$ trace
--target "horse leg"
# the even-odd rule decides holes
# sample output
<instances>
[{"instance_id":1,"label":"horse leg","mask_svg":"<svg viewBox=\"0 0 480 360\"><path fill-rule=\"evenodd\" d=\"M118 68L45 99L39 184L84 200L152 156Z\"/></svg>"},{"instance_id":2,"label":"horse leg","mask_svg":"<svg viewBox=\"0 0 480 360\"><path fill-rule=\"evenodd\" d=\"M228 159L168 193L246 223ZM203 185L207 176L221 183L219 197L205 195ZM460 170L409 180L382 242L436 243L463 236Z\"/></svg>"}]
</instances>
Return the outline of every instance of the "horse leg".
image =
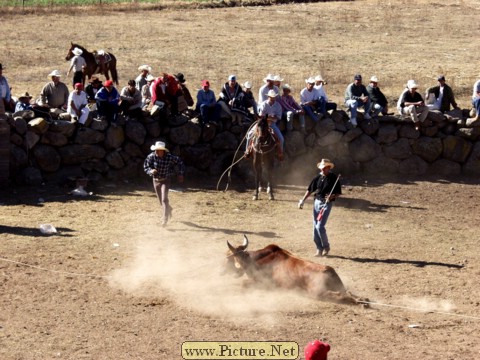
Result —
<instances>
[{"instance_id":1,"label":"horse leg","mask_svg":"<svg viewBox=\"0 0 480 360\"><path fill-rule=\"evenodd\" d=\"M274 200L273 185L273 180L272 182L273 176L273 163L274 159L271 155L267 161L268 162L267 167L268 174L267 177L267 192L269 196L269 200Z\"/></svg>"},{"instance_id":2,"label":"horse leg","mask_svg":"<svg viewBox=\"0 0 480 360\"><path fill-rule=\"evenodd\" d=\"M252 200L258 200L261 177L261 159L259 158L259 154L254 153L253 159L253 163L255 178L255 192L253 197Z\"/></svg>"}]
</instances>

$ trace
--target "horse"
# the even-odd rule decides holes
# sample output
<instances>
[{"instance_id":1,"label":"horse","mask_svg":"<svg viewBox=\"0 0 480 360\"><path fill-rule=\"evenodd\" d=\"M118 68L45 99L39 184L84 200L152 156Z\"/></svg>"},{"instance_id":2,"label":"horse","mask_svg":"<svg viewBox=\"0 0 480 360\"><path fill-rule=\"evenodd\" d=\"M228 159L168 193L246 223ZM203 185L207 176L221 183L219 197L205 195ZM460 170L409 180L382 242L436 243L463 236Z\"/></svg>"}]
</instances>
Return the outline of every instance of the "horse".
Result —
<instances>
[{"instance_id":1,"label":"horse","mask_svg":"<svg viewBox=\"0 0 480 360\"><path fill-rule=\"evenodd\" d=\"M283 160L283 152L281 148L279 140L271 128L270 128L266 117L262 117L254 128L252 137L249 144L249 149L253 155L253 168L255 176L255 192L252 200L258 200L259 193L262 189L261 184L264 167L267 174L266 178L267 182L267 191L269 200L274 200L273 185L273 171L275 154L281 160Z\"/></svg>"},{"instance_id":2,"label":"horse","mask_svg":"<svg viewBox=\"0 0 480 360\"><path fill-rule=\"evenodd\" d=\"M74 56L72 50L79 47L83 52L81 56L85 59L87 65L84 71L84 83L85 81L85 76L88 76L89 81L93 74L103 74L108 81L110 79L109 72L110 72L112 80L118 85L118 74L116 68L116 57L112 53L104 52L103 50L95 51L92 53L88 51L83 47L78 44L71 42L71 45L66 56L65 60L68 61Z\"/></svg>"}]
</instances>

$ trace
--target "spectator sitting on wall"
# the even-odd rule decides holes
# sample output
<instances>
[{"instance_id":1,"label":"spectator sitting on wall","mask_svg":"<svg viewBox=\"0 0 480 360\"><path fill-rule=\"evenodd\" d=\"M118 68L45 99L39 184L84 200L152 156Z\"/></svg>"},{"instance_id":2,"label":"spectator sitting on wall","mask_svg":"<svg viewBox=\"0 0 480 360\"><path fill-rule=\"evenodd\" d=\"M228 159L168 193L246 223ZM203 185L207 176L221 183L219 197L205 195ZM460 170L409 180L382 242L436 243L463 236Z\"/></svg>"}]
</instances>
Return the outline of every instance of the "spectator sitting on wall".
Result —
<instances>
[{"instance_id":1,"label":"spectator sitting on wall","mask_svg":"<svg viewBox=\"0 0 480 360\"><path fill-rule=\"evenodd\" d=\"M43 88L40 95L40 101L39 105L46 108L66 110L68 103L69 92L68 88L64 83L60 81L61 74L58 70L54 70L48 76L51 78L51 82L47 83Z\"/></svg>"},{"instance_id":2,"label":"spectator sitting on wall","mask_svg":"<svg viewBox=\"0 0 480 360\"><path fill-rule=\"evenodd\" d=\"M21 111L30 110L32 109L32 105L31 102L32 96L27 92L24 93L18 96L18 101L16 104L15 108L15 112Z\"/></svg>"},{"instance_id":3,"label":"spectator sitting on wall","mask_svg":"<svg viewBox=\"0 0 480 360\"><path fill-rule=\"evenodd\" d=\"M148 75L150 75L152 68L148 65L143 65L139 66L138 71L140 71L140 73L135 80L135 86L140 92L143 87L143 86L147 84L147 79Z\"/></svg>"},{"instance_id":4,"label":"spectator sitting on wall","mask_svg":"<svg viewBox=\"0 0 480 360\"><path fill-rule=\"evenodd\" d=\"M184 103L183 100L181 105L179 101L179 112L183 112L183 111L187 110L187 108L192 106L194 105L194 101L189 90L185 84L186 81L183 73L179 73L175 75L175 77L179 84L179 87L183 96Z\"/></svg>"},{"instance_id":5,"label":"spectator sitting on wall","mask_svg":"<svg viewBox=\"0 0 480 360\"><path fill-rule=\"evenodd\" d=\"M68 100L68 105L67 112L71 115L73 122L78 122L82 129L85 124L88 118L89 112L87 95L83 90L83 83L76 83L74 86L75 89L70 93Z\"/></svg>"},{"instance_id":6,"label":"spectator sitting on wall","mask_svg":"<svg viewBox=\"0 0 480 360\"><path fill-rule=\"evenodd\" d=\"M371 111L373 111L373 116L377 116L381 113L383 115L388 115L388 101L386 97L381 90L378 85L378 79L376 76L372 76L369 84L367 87L367 91L369 95L371 103Z\"/></svg>"},{"instance_id":7,"label":"spectator sitting on wall","mask_svg":"<svg viewBox=\"0 0 480 360\"><path fill-rule=\"evenodd\" d=\"M136 83L135 80L129 80L128 85L124 87L121 91L120 96L120 110L123 115L135 118L137 118L141 115L142 97L139 90L135 87Z\"/></svg>"},{"instance_id":8,"label":"spectator sitting on wall","mask_svg":"<svg viewBox=\"0 0 480 360\"><path fill-rule=\"evenodd\" d=\"M440 75L437 79L439 85L431 87L427 89L425 98L427 106L430 110L440 110L441 112L445 112L450 111L450 105L452 105L454 109L459 109L455 99L453 92L450 86L446 84L445 75Z\"/></svg>"},{"instance_id":9,"label":"spectator sitting on wall","mask_svg":"<svg viewBox=\"0 0 480 360\"><path fill-rule=\"evenodd\" d=\"M114 86L112 80L107 80L102 88L97 92L95 96L97 107L98 112L100 119L105 119L114 126L117 126L117 117L119 109L119 102L120 98L119 94L117 90Z\"/></svg>"},{"instance_id":10,"label":"spectator sitting on wall","mask_svg":"<svg viewBox=\"0 0 480 360\"><path fill-rule=\"evenodd\" d=\"M144 109L144 110L150 105L151 101L151 91L150 89L152 84L155 79L152 75L149 74L146 79L147 83L143 86L141 90L142 102L142 109Z\"/></svg>"},{"instance_id":11,"label":"spectator sitting on wall","mask_svg":"<svg viewBox=\"0 0 480 360\"><path fill-rule=\"evenodd\" d=\"M319 97L318 101L317 106L318 111L324 115L329 111L331 110L335 112L337 108L337 104L329 101L326 93L325 88L326 83L323 78L322 76L318 75L314 78L315 82L314 88L317 90Z\"/></svg>"},{"instance_id":12,"label":"spectator sitting on wall","mask_svg":"<svg viewBox=\"0 0 480 360\"><path fill-rule=\"evenodd\" d=\"M91 76L93 77L89 80L89 84L86 86L85 91L87 95L87 98L91 104L96 102L95 97L96 93L103 87L103 83L102 82L98 77L94 76Z\"/></svg>"}]
</instances>

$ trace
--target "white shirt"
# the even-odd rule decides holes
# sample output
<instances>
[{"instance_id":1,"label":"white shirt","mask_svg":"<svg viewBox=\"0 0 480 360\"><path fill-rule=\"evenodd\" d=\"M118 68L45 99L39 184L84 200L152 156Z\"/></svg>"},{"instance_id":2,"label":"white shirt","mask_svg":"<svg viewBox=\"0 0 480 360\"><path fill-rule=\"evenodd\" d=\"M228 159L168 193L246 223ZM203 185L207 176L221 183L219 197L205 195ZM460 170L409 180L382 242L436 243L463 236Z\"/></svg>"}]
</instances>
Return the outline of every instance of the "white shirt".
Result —
<instances>
[{"instance_id":1,"label":"white shirt","mask_svg":"<svg viewBox=\"0 0 480 360\"><path fill-rule=\"evenodd\" d=\"M72 91L69 95L67 112L72 113L74 112L72 108L71 107L72 100L78 110L82 105L87 105L88 103L87 96L85 92L81 90L80 94L77 94L76 91Z\"/></svg>"},{"instance_id":2,"label":"white shirt","mask_svg":"<svg viewBox=\"0 0 480 360\"><path fill-rule=\"evenodd\" d=\"M73 70L74 72L81 71L83 66L86 66L86 62L84 58L81 56L74 56L71 61L71 66L73 66Z\"/></svg>"},{"instance_id":3,"label":"white shirt","mask_svg":"<svg viewBox=\"0 0 480 360\"><path fill-rule=\"evenodd\" d=\"M267 85L269 84L264 84L259 90L258 103L260 104L265 101L269 99L268 98L267 94L269 90L271 90ZM272 89L278 94L279 94L279 90L277 86L276 87L274 84Z\"/></svg>"},{"instance_id":4,"label":"white shirt","mask_svg":"<svg viewBox=\"0 0 480 360\"><path fill-rule=\"evenodd\" d=\"M315 101L319 99L320 95L317 89L316 90L314 86L311 91L308 91L306 87L305 88L301 90L300 95L301 104L303 104L307 103L311 101Z\"/></svg>"},{"instance_id":5,"label":"white shirt","mask_svg":"<svg viewBox=\"0 0 480 360\"><path fill-rule=\"evenodd\" d=\"M328 102L328 98L324 89L323 84L323 83L319 85L314 85L314 87L317 91L319 95L319 97L323 98L326 101L324 102Z\"/></svg>"},{"instance_id":6,"label":"white shirt","mask_svg":"<svg viewBox=\"0 0 480 360\"><path fill-rule=\"evenodd\" d=\"M473 88L473 93L472 98L474 101L477 96L478 98L478 94L480 91L480 80L477 80L474 85Z\"/></svg>"}]
</instances>

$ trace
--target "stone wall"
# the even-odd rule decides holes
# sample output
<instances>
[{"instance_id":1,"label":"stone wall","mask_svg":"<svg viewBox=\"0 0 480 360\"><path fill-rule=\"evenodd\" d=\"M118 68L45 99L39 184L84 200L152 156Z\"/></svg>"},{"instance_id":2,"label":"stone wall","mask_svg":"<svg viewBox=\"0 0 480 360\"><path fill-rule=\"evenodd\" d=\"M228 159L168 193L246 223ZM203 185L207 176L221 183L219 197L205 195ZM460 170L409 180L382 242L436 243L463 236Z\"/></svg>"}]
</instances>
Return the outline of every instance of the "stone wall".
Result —
<instances>
[{"instance_id":1,"label":"stone wall","mask_svg":"<svg viewBox=\"0 0 480 360\"><path fill-rule=\"evenodd\" d=\"M163 121L147 114L139 120L119 118L119 126L111 126L105 121L93 120L93 111L86 127L82 130L65 115L63 119L49 120L35 117L32 111L8 114L7 120L10 127L10 177L12 181L33 184L49 181L60 181L70 177L87 177L92 181L129 179L143 176L143 163L151 144L158 140L166 141L170 150L185 160L188 176L219 175L231 164L234 154L243 138L248 127L232 126L227 118L218 126L201 127L196 119L183 114ZM414 129L411 121L395 116L386 116L367 121L358 116L359 126L352 129L345 111L337 111L315 123L307 118L306 134L300 133L298 124L294 123L294 130L285 134L286 159L281 172L288 173L302 167L310 166L323 157L334 159L338 170L350 173L363 172L397 175L403 174L418 175L428 174L439 175L480 174L480 124L467 122L468 111L454 110L447 115L432 110L419 132ZM250 176L250 167L247 161L243 161L236 168L236 176L245 177ZM243 155L243 144L237 157Z\"/></svg>"}]
</instances>

